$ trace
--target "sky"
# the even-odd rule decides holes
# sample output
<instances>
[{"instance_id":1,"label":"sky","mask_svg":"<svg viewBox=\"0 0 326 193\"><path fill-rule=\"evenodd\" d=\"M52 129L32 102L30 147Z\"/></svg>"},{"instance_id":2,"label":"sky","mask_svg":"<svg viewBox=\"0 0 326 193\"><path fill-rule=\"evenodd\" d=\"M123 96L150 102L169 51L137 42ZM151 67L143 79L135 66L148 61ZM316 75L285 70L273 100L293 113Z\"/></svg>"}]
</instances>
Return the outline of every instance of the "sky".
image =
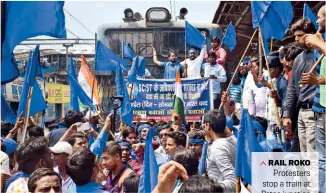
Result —
<instances>
[{"instance_id":1,"label":"sky","mask_svg":"<svg viewBox=\"0 0 326 193\"><path fill-rule=\"evenodd\" d=\"M171 13L170 6L170 1L161 1L154 0L150 1L77 1L65 1L64 10L67 30L71 31L74 35L67 31L67 38L77 38L76 35L80 38L93 38L98 26L102 24L123 22L124 12L125 8L131 8L134 13L137 12L141 13L144 19L147 10L151 7L166 7ZM187 21L192 22L200 22L211 23L220 1L171 1L173 11L172 12L172 16L174 19L174 8L176 15L179 15L179 11L182 7L186 7L188 9L188 13L186 16ZM18 46L17 49L23 49L25 48L30 49L32 47ZM40 46L41 49L49 48L49 46ZM54 48L64 48L61 46L51 46ZM85 27L80 24L81 22ZM84 46L78 46L83 48ZM88 47L92 49L89 45Z\"/></svg>"},{"instance_id":2,"label":"sky","mask_svg":"<svg viewBox=\"0 0 326 193\"><path fill-rule=\"evenodd\" d=\"M153 0L151 1L141 1L137 2L133 1L118 1L96 2L77 2L71 1L65 2L64 8L69 12L91 31L94 34L97 29L99 25L107 23L116 23L122 22L122 18L124 17L124 10L127 8L131 8L135 14L135 12L140 12L144 18L147 10L151 7L164 7L170 10L170 1L157 1ZM218 7L219 1L175 1L175 3L171 0L172 8L174 8L174 3L177 16L179 14L179 10L183 7L186 7L188 10L188 14L186 17L187 21L192 22L204 22L211 23L214 15ZM66 28L81 38L94 38L94 36L65 11L66 19ZM76 37L68 32L68 37L76 38Z\"/></svg>"}]
</instances>

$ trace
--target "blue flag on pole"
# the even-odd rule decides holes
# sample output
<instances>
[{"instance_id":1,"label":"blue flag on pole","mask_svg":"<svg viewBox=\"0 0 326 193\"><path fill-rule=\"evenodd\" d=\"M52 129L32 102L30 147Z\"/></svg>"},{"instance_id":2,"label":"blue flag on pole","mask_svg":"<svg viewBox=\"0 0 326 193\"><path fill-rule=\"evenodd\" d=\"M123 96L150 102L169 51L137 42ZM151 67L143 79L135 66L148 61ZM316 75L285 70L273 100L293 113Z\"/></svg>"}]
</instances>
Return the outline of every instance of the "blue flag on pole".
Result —
<instances>
[{"instance_id":1,"label":"blue flag on pole","mask_svg":"<svg viewBox=\"0 0 326 193\"><path fill-rule=\"evenodd\" d=\"M132 65L129 71L128 72L128 82L134 82L136 80L137 76L143 76L145 73L145 58L141 56L137 56L135 57L134 57Z\"/></svg>"},{"instance_id":2,"label":"blue flag on pole","mask_svg":"<svg viewBox=\"0 0 326 193\"><path fill-rule=\"evenodd\" d=\"M8 122L12 124L15 124L16 120L16 116L10 106L6 100L6 99L3 94L2 92L1 95L1 120L4 121Z\"/></svg>"},{"instance_id":3,"label":"blue flag on pole","mask_svg":"<svg viewBox=\"0 0 326 193\"><path fill-rule=\"evenodd\" d=\"M254 152L263 152L263 150L259 143L258 143L257 139L255 135L255 131L253 125L253 120L246 109L243 109L241 115L240 128L237 140L236 159L235 173L236 177L242 177L245 182L251 185L252 185L251 173L251 153Z\"/></svg>"},{"instance_id":4,"label":"blue flag on pole","mask_svg":"<svg viewBox=\"0 0 326 193\"><path fill-rule=\"evenodd\" d=\"M223 43L227 46L230 51L231 53L235 47L237 43L236 36L236 31L233 25L232 26L232 22L230 22L228 26L223 39Z\"/></svg>"},{"instance_id":5,"label":"blue flag on pole","mask_svg":"<svg viewBox=\"0 0 326 193\"><path fill-rule=\"evenodd\" d=\"M122 58L124 58L133 59L136 55L129 47L125 42L126 41L122 41Z\"/></svg>"},{"instance_id":6,"label":"blue flag on pole","mask_svg":"<svg viewBox=\"0 0 326 193\"><path fill-rule=\"evenodd\" d=\"M158 171L159 171L154 151L152 144L153 134L153 130L151 129L149 130L148 130L145 144L145 148L143 166L143 171L140 178L139 185L138 193L145 193L152 192L158 182Z\"/></svg>"},{"instance_id":7,"label":"blue flag on pole","mask_svg":"<svg viewBox=\"0 0 326 193\"><path fill-rule=\"evenodd\" d=\"M73 87L72 91L73 90L75 92L73 97L77 97L81 102L81 103L90 107L91 109L91 110L95 111L95 107L94 107L92 99L90 99L79 84L77 79L73 77L73 75L69 72L67 70L68 78L69 76L70 87Z\"/></svg>"},{"instance_id":8,"label":"blue flag on pole","mask_svg":"<svg viewBox=\"0 0 326 193\"><path fill-rule=\"evenodd\" d=\"M124 79L120 65L118 65L117 68L115 79L116 83L117 95L119 95L123 96L123 100L122 105L120 111L120 115L124 124L131 125L132 123L133 115L131 107L130 99L128 93L127 86L126 88L126 83Z\"/></svg>"},{"instance_id":9,"label":"blue flag on pole","mask_svg":"<svg viewBox=\"0 0 326 193\"><path fill-rule=\"evenodd\" d=\"M205 171L206 167L206 160L207 156L208 144L206 141L203 146L202 151L201 157L199 161L198 174L198 175L202 175Z\"/></svg>"},{"instance_id":10,"label":"blue flag on pole","mask_svg":"<svg viewBox=\"0 0 326 193\"><path fill-rule=\"evenodd\" d=\"M123 60L110 49L105 46L101 41L97 41L96 49L95 62L95 67L96 71L113 71L117 70L117 67L119 63L122 65L121 67L123 71L126 71L128 63L127 61Z\"/></svg>"},{"instance_id":11,"label":"blue flag on pole","mask_svg":"<svg viewBox=\"0 0 326 193\"><path fill-rule=\"evenodd\" d=\"M41 35L45 35L58 38L66 38L65 19L63 10L64 2L62 1L8 1L4 2L3 17L4 26L2 48L2 57L1 84L7 83L12 81L18 77L19 73L13 52L14 48L21 42L29 38Z\"/></svg>"},{"instance_id":12,"label":"blue flag on pole","mask_svg":"<svg viewBox=\"0 0 326 193\"><path fill-rule=\"evenodd\" d=\"M253 28L256 29L259 27L261 28L262 37L264 42L265 49L268 55L269 52L268 45L268 39L272 38L280 40L284 37L285 33L293 19L293 9L291 1L252 1L251 4L252 18Z\"/></svg>"},{"instance_id":13,"label":"blue flag on pole","mask_svg":"<svg viewBox=\"0 0 326 193\"><path fill-rule=\"evenodd\" d=\"M30 86L33 86L29 115L32 116L41 111L46 109L47 107L44 97L36 79L36 76L40 76L39 71L40 73L39 69L41 69L39 61L40 54L39 51L39 45L37 45L33 53L33 56L29 58L24 79L24 83L22 95L21 94L18 110L18 116L21 112L25 112L21 115L24 117L25 115L26 105L28 101L28 91Z\"/></svg>"},{"instance_id":14,"label":"blue flag on pole","mask_svg":"<svg viewBox=\"0 0 326 193\"><path fill-rule=\"evenodd\" d=\"M206 44L206 40L202 33L186 21L185 22L185 42L190 45L200 49Z\"/></svg>"},{"instance_id":15,"label":"blue flag on pole","mask_svg":"<svg viewBox=\"0 0 326 193\"><path fill-rule=\"evenodd\" d=\"M308 19L311 20L312 24L313 23L316 30L318 29L317 18L316 16L307 3L304 3L304 8L303 15L304 19Z\"/></svg>"},{"instance_id":16,"label":"blue flag on pole","mask_svg":"<svg viewBox=\"0 0 326 193\"><path fill-rule=\"evenodd\" d=\"M76 88L77 87L71 86L70 87L70 109L79 111L80 110L79 106L78 95ZM75 67L74 67L72 55L70 53L69 58L69 67L72 78L73 76L77 81L77 75L75 71Z\"/></svg>"}]
</instances>

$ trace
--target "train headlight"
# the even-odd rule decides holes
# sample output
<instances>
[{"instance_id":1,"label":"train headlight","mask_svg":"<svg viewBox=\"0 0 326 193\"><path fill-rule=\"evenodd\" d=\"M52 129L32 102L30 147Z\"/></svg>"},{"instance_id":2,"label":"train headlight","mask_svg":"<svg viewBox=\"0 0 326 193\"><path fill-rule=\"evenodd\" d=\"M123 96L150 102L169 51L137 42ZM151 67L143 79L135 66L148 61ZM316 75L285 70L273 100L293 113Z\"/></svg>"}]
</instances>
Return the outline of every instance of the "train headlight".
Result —
<instances>
[{"instance_id":1,"label":"train headlight","mask_svg":"<svg viewBox=\"0 0 326 193\"><path fill-rule=\"evenodd\" d=\"M169 11L165 8L151 8L147 11L146 16L146 20L150 22L166 22L170 20L170 15Z\"/></svg>"}]
</instances>

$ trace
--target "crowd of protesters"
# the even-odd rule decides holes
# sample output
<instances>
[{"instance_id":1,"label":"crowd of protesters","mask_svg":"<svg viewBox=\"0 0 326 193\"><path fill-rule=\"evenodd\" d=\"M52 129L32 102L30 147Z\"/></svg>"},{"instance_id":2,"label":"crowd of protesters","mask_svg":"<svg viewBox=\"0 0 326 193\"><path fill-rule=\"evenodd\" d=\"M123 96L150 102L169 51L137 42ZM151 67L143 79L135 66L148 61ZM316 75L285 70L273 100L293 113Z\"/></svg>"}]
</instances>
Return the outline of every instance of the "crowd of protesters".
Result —
<instances>
[{"instance_id":1,"label":"crowd of protesters","mask_svg":"<svg viewBox=\"0 0 326 193\"><path fill-rule=\"evenodd\" d=\"M321 34L325 33L325 18L326 10L324 5L318 12L318 21L319 29L315 29L314 25L310 20L300 19L293 24L290 29L296 41L283 46L277 51L272 51L260 65L258 56L249 56L244 60L235 74L228 93L222 91L220 84L227 80L224 68L226 64L226 51L221 47L219 38L212 38L212 48L207 54L206 45L197 57L194 49L189 49L189 58L182 62L178 62L175 52L169 52L168 62L161 62L157 60L155 48L153 54L154 63L165 68L164 78L175 78L178 69L185 75L192 78L207 77L213 80L214 109L203 115L202 122L188 123L184 124L176 117L170 122L150 120L145 123L137 121L130 126L121 123L118 132L112 131L112 124L117 124L110 114L104 119L101 113L89 111L85 116L79 111L69 110L60 122L49 124L44 128L35 125L30 120L26 138L23 143L19 135L25 120L19 116L15 125L5 122L1 122L1 192L13 193L20 192L62 192L66 193L83 192L138 192L140 177L143 171L145 143L148 131L153 130L154 136L152 143L156 160L159 167L158 183L153 192L157 193L174 192L235 192L236 188L235 166L237 151L237 140L241 119L241 110L246 108L254 120L253 129L262 148L267 152L319 152L319 192L325 192L325 173L326 167L325 150L326 58L322 60L315 72L308 72L321 55L326 53L325 42ZM198 175L199 162L202 158L205 142L209 144L207 152L205 170L202 175ZM86 122L90 125L89 129L81 129ZM217 110L221 102L223 106L223 111ZM250 185L244 182L244 186L250 191ZM259 65L263 66L263 70L259 73Z\"/></svg>"}]
</instances>

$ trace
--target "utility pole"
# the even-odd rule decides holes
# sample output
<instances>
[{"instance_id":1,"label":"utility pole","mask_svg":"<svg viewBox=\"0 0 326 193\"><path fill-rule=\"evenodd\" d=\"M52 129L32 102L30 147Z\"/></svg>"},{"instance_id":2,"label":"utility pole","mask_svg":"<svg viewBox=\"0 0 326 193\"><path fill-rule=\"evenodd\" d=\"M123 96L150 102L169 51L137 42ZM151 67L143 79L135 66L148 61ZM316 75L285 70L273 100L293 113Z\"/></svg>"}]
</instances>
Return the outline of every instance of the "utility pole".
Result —
<instances>
[{"instance_id":1,"label":"utility pole","mask_svg":"<svg viewBox=\"0 0 326 193\"><path fill-rule=\"evenodd\" d=\"M68 48L73 46L73 44L63 44L63 45L66 49L66 70L70 69L69 68L68 65L69 64L68 57Z\"/></svg>"}]
</instances>

